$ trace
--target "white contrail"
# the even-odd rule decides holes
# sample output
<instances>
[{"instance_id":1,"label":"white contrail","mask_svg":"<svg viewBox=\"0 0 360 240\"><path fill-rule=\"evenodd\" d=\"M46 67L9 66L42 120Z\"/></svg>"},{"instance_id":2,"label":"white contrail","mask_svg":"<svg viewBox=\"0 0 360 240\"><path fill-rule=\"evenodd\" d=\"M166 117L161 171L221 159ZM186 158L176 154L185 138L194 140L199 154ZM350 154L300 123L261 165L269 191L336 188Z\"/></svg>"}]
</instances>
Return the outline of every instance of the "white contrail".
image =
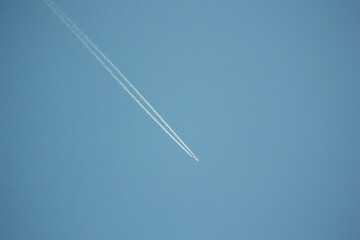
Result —
<instances>
[{"instance_id":1,"label":"white contrail","mask_svg":"<svg viewBox=\"0 0 360 240\"><path fill-rule=\"evenodd\" d=\"M60 14L47 0L43 0L49 7L61 20L68 28L82 43L87 49L98 61L119 84L123 87L126 91L143 109L167 134L191 157L193 157L193 155L188 152L168 131L141 103L140 102L128 89L124 84L113 72L106 64L88 44L84 40L66 21Z\"/></svg>"},{"instance_id":2,"label":"white contrail","mask_svg":"<svg viewBox=\"0 0 360 240\"><path fill-rule=\"evenodd\" d=\"M131 83L121 72L107 57L88 37L62 10L55 5L55 3L50 0L47 0L56 10L72 27L100 56L118 73L135 92L143 101L153 112L160 120L170 131L183 145L193 156L196 159L195 155L190 149L181 139L169 125L153 107Z\"/></svg>"}]
</instances>

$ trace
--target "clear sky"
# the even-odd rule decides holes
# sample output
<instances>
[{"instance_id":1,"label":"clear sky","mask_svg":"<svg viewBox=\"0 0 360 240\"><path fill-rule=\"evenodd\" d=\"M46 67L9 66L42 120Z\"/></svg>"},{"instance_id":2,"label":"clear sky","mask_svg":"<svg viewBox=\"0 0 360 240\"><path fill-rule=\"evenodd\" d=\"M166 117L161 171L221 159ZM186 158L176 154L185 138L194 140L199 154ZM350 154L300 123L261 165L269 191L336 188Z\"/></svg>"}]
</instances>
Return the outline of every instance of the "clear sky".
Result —
<instances>
[{"instance_id":1,"label":"clear sky","mask_svg":"<svg viewBox=\"0 0 360 240\"><path fill-rule=\"evenodd\" d=\"M356 1L176 1L59 0L55 1L120 69L152 104L200 159L198 163L189 158L144 112L98 63L47 6L41 0L23 1L1 0L0 8L0 239L291 239L360 239L360 229L360 3Z\"/></svg>"}]
</instances>

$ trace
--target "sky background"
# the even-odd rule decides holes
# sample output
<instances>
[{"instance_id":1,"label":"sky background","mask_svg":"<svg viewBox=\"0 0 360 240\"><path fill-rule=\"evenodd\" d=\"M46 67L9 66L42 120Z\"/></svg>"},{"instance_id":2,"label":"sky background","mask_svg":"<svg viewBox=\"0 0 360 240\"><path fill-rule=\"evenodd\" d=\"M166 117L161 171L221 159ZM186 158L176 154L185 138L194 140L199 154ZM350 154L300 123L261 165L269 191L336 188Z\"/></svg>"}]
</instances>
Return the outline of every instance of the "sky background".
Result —
<instances>
[{"instance_id":1,"label":"sky background","mask_svg":"<svg viewBox=\"0 0 360 240\"><path fill-rule=\"evenodd\" d=\"M360 233L360 10L360 1L173 1L61 0L55 1L119 68L158 111L199 158L199 163L195 162L161 130L114 80L46 5L41 1L0 0L0 239L289 239L360 239Z\"/></svg>"}]
</instances>

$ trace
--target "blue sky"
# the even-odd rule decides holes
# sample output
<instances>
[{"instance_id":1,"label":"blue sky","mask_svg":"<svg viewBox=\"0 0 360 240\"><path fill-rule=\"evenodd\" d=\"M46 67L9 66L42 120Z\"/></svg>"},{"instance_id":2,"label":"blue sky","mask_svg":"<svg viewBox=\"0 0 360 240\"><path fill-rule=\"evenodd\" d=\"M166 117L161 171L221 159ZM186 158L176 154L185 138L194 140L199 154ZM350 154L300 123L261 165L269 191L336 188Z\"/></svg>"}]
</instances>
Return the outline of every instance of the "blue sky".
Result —
<instances>
[{"instance_id":1,"label":"blue sky","mask_svg":"<svg viewBox=\"0 0 360 240\"><path fill-rule=\"evenodd\" d=\"M0 3L0 188L0 239L360 239L360 161L360 80L360 4L355 1L120 1L59 0L55 1L120 69L160 113L200 159L200 163L194 162L161 130L94 59L74 36L42 1L4 1Z\"/></svg>"}]
</instances>

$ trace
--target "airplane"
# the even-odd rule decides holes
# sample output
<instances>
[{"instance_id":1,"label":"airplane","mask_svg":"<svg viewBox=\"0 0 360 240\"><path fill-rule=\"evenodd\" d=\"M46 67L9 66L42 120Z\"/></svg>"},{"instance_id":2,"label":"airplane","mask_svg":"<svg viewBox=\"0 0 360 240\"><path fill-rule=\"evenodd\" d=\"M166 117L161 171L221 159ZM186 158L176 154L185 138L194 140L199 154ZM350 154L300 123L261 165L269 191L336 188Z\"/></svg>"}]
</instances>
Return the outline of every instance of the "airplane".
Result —
<instances>
[{"instance_id":1,"label":"airplane","mask_svg":"<svg viewBox=\"0 0 360 240\"><path fill-rule=\"evenodd\" d=\"M195 156L194 155L194 159L198 162L199 162L199 158Z\"/></svg>"}]
</instances>

